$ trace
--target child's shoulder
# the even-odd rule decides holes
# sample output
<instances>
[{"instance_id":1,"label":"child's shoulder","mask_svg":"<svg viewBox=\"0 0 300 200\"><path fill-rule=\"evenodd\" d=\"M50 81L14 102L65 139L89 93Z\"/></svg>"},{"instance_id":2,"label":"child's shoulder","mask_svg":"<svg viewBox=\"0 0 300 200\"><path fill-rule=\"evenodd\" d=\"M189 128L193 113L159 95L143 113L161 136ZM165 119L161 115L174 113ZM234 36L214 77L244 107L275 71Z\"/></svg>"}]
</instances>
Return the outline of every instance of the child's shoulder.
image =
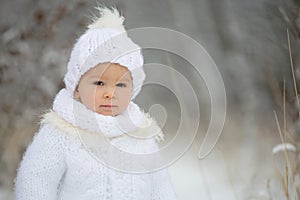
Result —
<instances>
[{"instance_id":1,"label":"child's shoulder","mask_svg":"<svg viewBox=\"0 0 300 200\"><path fill-rule=\"evenodd\" d=\"M37 151L38 152L42 153L43 152L53 152L53 149L55 149L55 152L64 152L65 146L64 136L62 134L60 130L59 130L54 126L48 123L41 123L40 126L39 130L35 133L33 138L26 151L26 155L38 155Z\"/></svg>"}]
</instances>

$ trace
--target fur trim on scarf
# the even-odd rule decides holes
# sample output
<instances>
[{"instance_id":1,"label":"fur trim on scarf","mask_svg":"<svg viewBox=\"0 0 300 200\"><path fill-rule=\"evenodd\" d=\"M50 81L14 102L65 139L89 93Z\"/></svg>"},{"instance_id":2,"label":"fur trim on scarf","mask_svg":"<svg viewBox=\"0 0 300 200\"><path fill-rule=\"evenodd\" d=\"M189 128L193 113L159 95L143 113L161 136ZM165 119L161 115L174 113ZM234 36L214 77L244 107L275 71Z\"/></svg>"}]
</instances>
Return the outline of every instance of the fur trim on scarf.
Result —
<instances>
[{"instance_id":1,"label":"fur trim on scarf","mask_svg":"<svg viewBox=\"0 0 300 200\"><path fill-rule=\"evenodd\" d=\"M73 125L62 118L55 112L51 109L50 111L43 115L41 119L41 124L45 124L48 123L56 127L62 131L70 135L77 137L79 133L85 133L95 135L101 135L101 137L105 138L105 136L96 132L94 132L87 130L82 129ZM157 140L155 141L160 142L164 140L164 135L161 130L159 126L157 125L156 121L151 118L148 114L145 114L145 118L143 122L140 127L133 131L128 133L125 133L125 135L138 139L149 139L153 137ZM122 137L120 136L115 136L118 137Z\"/></svg>"}]
</instances>

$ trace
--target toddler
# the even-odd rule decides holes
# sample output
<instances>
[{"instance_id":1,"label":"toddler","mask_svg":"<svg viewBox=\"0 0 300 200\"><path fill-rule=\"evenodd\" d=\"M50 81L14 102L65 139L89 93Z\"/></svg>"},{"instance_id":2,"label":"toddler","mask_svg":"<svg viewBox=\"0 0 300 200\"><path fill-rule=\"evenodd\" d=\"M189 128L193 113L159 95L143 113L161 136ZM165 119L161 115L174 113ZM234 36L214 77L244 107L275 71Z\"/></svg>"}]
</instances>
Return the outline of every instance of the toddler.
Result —
<instances>
[{"instance_id":1,"label":"toddler","mask_svg":"<svg viewBox=\"0 0 300 200\"><path fill-rule=\"evenodd\" d=\"M53 108L42 117L40 129L27 149L20 164L15 182L15 200L52 200L56 199L71 200L97 199L102 200L172 200L176 198L167 170L159 168L160 160L158 142L164 137L158 125L132 101L140 91L145 77L143 69L143 59L140 47L129 38L123 25L124 19L115 8L103 8L98 8L101 16L93 21L85 32L77 41L73 48L68 64L68 70L64 77L65 87L56 96L53 103Z\"/></svg>"}]
</instances>

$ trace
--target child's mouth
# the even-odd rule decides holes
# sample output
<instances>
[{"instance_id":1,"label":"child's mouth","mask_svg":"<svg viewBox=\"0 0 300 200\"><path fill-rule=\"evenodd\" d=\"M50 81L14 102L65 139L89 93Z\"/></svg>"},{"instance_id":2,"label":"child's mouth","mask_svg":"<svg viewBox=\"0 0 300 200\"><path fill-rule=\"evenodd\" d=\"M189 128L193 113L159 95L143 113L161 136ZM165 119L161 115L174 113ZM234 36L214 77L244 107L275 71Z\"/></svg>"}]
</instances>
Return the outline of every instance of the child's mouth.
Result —
<instances>
[{"instance_id":1,"label":"child's mouth","mask_svg":"<svg viewBox=\"0 0 300 200\"><path fill-rule=\"evenodd\" d=\"M100 107L107 108L113 108L118 106L116 105L112 105L106 104L108 105L100 105Z\"/></svg>"}]
</instances>

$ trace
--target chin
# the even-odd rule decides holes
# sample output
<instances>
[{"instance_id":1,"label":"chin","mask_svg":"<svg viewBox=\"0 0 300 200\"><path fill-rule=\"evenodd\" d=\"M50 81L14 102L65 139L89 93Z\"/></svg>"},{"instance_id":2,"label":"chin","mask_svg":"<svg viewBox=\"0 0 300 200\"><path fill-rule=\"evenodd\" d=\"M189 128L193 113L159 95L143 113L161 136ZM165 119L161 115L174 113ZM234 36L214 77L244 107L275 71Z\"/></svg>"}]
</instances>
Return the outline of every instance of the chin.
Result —
<instances>
[{"instance_id":1,"label":"chin","mask_svg":"<svg viewBox=\"0 0 300 200\"><path fill-rule=\"evenodd\" d=\"M99 112L97 113L105 116L115 116L111 113L107 113Z\"/></svg>"},{"instance_id":2,"label":"chin","mask_svg":"<svg viewBox=\"0 0 300 200\"><path fill-rule=\"evenodd\" d=\"M96 112L99 114L106 116L115 116L119 115L119 113L113 112L106 112L100 111L102 112Z\"/></svg>"}]
</instances>

